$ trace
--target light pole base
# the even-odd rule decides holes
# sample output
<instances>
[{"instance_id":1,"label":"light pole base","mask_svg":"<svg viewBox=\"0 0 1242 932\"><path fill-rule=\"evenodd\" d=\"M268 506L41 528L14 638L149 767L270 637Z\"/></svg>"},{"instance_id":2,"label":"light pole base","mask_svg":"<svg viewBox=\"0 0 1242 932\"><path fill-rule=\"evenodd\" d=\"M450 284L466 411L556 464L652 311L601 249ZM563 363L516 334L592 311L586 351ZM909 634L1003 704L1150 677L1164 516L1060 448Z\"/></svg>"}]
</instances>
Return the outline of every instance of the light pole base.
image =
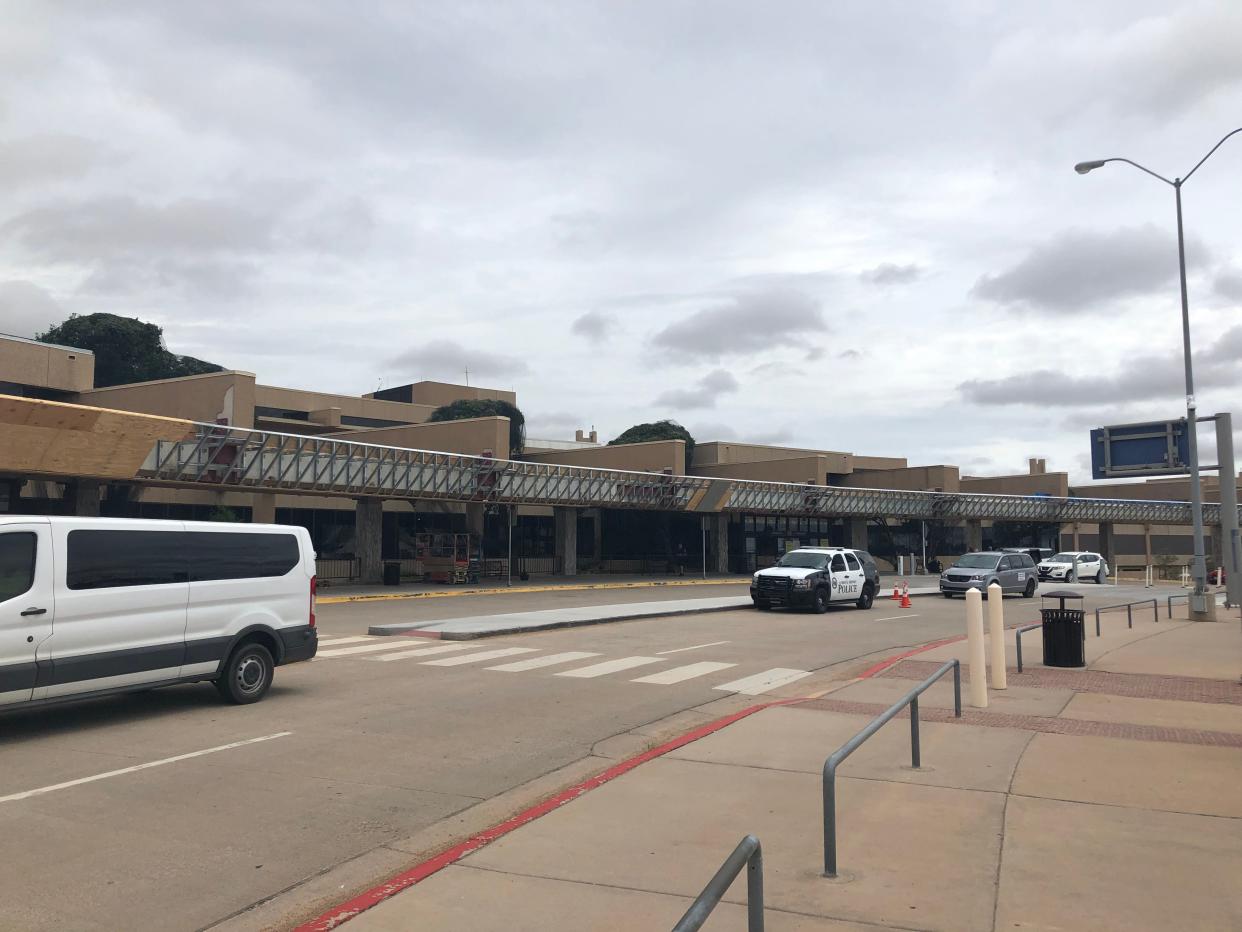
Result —
<instances>
[{"instance_id":1,"label":"light pole base","mask_svg":"<svg viewBox=\"0 0 1242 932\"><path fill-rule=\"evenodd\" d=\"M1189 621L1205 621L1214 622L1218 620L1217 611L1218 607L1214 593L1209 593L1199 598L1192 594L1189 600Z\"/></svg>"}]
</instances>

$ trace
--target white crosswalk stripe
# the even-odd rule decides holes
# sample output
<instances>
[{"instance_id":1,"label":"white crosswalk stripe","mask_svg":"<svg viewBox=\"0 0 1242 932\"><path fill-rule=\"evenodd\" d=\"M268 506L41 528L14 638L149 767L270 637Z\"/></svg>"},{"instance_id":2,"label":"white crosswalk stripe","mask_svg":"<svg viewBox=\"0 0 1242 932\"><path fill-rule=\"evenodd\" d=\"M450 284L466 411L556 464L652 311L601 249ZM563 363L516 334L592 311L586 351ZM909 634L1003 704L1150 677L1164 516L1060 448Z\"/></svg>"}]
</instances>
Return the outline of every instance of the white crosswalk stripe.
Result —
<instances>
[{"instance_id":1,"label":"white crosswalk stripe","mask_svg":"<svg viewBox=\"0 0 1242 932\"><path fill-rule=\"evenodd\" d=\"M499 649L429 661L422 661L422 665L452 666L479 662L517 654L535 652L535 648L519 648Z\"/></svg>"},{"instance_id":2,"label":"white crosswalk stripe","mask_svg":"<svg viewBox=\"0 0 1242 932\"><path fill-rule=\"evenodd\" d=\"M647 676L632 680L632 682L660 685L670 685L737 666L733 663L709 662L700 662L666 670Z\"/></svg>"},{"instance_id":3,"label":"white crosswalk stripe","mask_svg":"<svg viewBox=\"0 0 1242 932\"><path fill-rule=\"evenodd\" d=\"M490 667L486 669L507 672L520 672L599 656L599 653L575 651L554 654L522 660Z\"/></svg>"},{"instance_id":4,"label":"white crosswalk stripe","mask_svg":"<svg viewBox=\"0 0 1242 932\"><path fill-rule=\"evenodd\" d=\"M472 643L468 644L453 643L453 644L441 645L404 650L383 654L379 656L369 656L364 659L382 662L388 662L415 657L458 652L476 649L482 645Z\"/></svg>"},{"instance_id":5,"label":"white crosswalk stripe","mask_svg":"<svg viewBox=\"0 0 1242 932\"><path fill-rule=\"evenodd\" d=\"M372 636L319 636L318 641L319 645L323 647L337 647L352 643L359 643L374 640Z\"/></svg>"},{"instance_id":6,"label":"white crosswalk stripe","mask_svg":"<svg viewBox=\"0 0 1242 932\"><path fill-rule=\"evenodd\" d=\"M652 663L663 662L663 658L633 656L604 662L573 670L561 672L554 675L563 677L592 678Z\"/></svg>"},{"instance_id":7,"label":"white crosswalk stripe","mask_svg":"<svg viewBox=\"0 0 1242 932\"><path fill-rule=\"evenodd\" d=\"M748 695L757 695L796 681L810 675L810 672L787 668L775 668L759 674L714 687L716 690Z\"/></svg>"},{"instance_id":8,"label":"white crosswalk stripe","mask_svg":"<svg viewBox=\"0 0 1242 932\"><path fill-rule=\"evenodd\" d=\"M395 646L391 638L375 638L372 643L318 651L313 660L319 660L367 653L393 650Z\"/></svg>"}]
</instances>

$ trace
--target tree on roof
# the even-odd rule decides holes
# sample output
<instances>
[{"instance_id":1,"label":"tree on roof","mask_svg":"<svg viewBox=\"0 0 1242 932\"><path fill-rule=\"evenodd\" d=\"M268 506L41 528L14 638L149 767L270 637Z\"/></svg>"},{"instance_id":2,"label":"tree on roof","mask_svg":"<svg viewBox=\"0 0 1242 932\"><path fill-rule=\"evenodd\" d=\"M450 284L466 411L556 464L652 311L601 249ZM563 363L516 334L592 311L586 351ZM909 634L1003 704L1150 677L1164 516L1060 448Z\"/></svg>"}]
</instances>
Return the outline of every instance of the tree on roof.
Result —
<instances>
[{"instance_id":1,"label":"tree on roof","mask_svg":"<svg viewBox=\"0 0 1242 932\"><path fill-rule=\"evenodd\" d=\"M162 327L136 319L105 313L73 316L36 337L42 342L66 345L91 351L95 357L95 388L222 371L221 366L192 357L174 354L164 346Z\"/></svg>"},{"instance_id":2,"label":"tree on roof","mask_svg":"<svg viewBox=\"0 0 1242 932\"><path fill-rule=\"evenodd\" d=\"M438 422L494 416L501 416L509 418L509 445L508 458L513 459L522 454L525 444L525 419L523 413L514 405L506 401L491 399L460 399L435 409L429 418L430 422Z\"/></svg>"},{"instance_id":3,"label":"tree on roof","mask_svg":"<svg viewBox=\"0 0 1242 932\"><path fill-rule=\"evenodd\" d=\"M665 419L655 422L642 423L631 427L612 440L607 445L620 445L674 439L684 440L686 444L685 466L688 467L692 463L695 440L686 428L672 420Z\"/></svg>"}]
</instances>

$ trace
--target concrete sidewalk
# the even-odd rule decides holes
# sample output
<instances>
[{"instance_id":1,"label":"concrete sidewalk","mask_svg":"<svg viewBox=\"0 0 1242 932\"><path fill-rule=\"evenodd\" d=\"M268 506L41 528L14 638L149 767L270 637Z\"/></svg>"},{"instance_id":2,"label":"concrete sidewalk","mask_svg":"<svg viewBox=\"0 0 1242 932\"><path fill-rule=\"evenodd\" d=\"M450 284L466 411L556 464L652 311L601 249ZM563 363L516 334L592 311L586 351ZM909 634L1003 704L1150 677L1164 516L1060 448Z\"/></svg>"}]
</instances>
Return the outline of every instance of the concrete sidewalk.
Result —
<instances>
[{"instance_id":1,"label":"concrete sidewalk","mask_svg":"<svg viewBox=\"0 0 1242 932\"><path fill-rule=\"evenodd\" d=\"M909 768L909 728L896 721L885 727L844 763L837 781L840 879L822 878L821 769L826 757L941 660L963 649L954 643L908 658L814 700L767 708L644 764L480 848L350 921L348 929L365 932L406 930L666 929L671 927L745 833L762 840L768 930L1241 929L1242 805L1235 788L1242 777L1242 640L1236 618L1218 623L1149 622L1127 629L1123 618L1099 639L1090 638L1087 670L1052 669L1040 665L1037 635L1024 645L1028 668L984 708L953 718L951 682L938 683L922 699L922 769ZM745 929L744 877L707 922L711 930Z\"/></svg>"}]
</instances>

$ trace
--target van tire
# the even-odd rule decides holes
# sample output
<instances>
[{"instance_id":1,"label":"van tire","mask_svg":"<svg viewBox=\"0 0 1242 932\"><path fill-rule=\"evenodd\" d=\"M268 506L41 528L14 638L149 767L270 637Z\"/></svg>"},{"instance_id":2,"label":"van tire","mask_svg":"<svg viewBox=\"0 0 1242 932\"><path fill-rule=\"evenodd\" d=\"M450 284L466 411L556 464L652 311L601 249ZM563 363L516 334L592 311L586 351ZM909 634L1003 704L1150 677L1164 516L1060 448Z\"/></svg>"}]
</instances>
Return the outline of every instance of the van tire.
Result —
<instances>
[{"instance_id":1,"label":"van tire","mask_svg":"<svg viewBox=\"0 0 1242 932\"><path fill-rule=\"evenodd\" d=\"M1094 581L1097 585L1101 585L1105 584L1107 578L1102 567L1097 573Z\"/></svg>"},{"instance_id":2,"label":"van tire","mask_svg":"<svg viewBox=\"0 0 1242 932\"><path fill-rule=\"evenodd\" d=\"M861 595L856 603L856 607L863 610L868 610L872 608L874 599L874 592L870 582L864 585Z\"/></svg>"},{"instance_id":3,"label":"van tire","mask_svg":"<svg viewBox=\"0 0 1242 932\"><path fill-rule=\"evenodd\" d=\"M827 612L830 600L830 594L827 588L821 586L814 590L812 601L812 611L817 614L823 614Z\"/></svg>"},{"instance_id":4,"label":"van tire","mask_svg":"<svg viewBox=\"0 0 1242 932\"><path fill-rule=\"evenodd\" d=\"M1032 578L1028 583L1023 593L1023 597L1029 599L1033 598L1037 589L1037 582Z\"/></svg>"},{"instance_id":5,"label":"van tire","mask_svg":"<svg viewBox=\"0 0 1242 932\"><path fill-rule=\"evenodd\" d=\"M222 698L234 704L250 704L261 700L270 687L273 679L274 665L271 653L261 643L250 641L241 644L236 648L225 663L218 678L214 682Z\"/></svg>"}]
</instances>

